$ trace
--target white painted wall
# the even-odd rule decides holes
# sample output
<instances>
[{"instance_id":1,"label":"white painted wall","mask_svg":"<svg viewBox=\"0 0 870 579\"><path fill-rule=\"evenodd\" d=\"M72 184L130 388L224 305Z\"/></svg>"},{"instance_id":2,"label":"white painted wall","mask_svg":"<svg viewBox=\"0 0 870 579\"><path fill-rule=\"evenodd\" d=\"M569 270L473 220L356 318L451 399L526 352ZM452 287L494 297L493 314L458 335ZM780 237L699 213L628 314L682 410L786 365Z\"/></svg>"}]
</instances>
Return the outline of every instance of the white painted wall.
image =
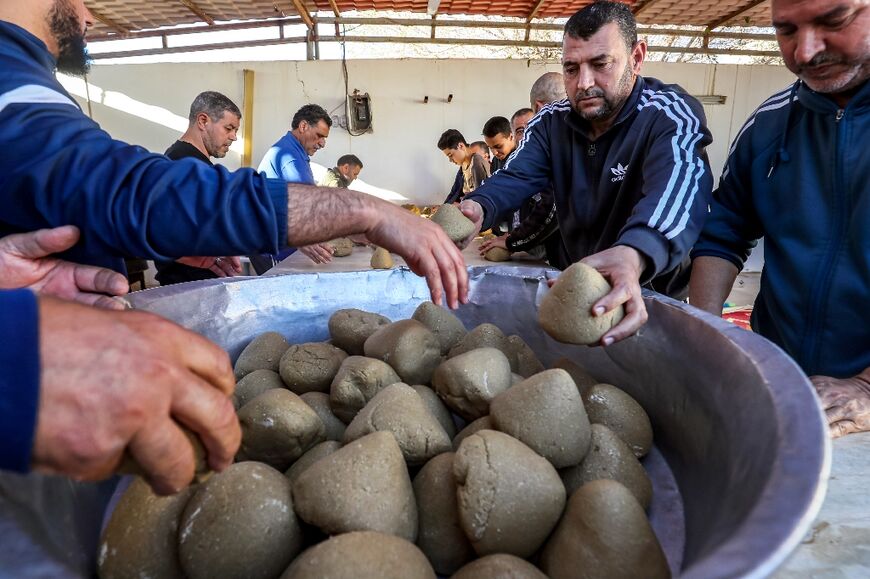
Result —
<instances>
[{"instance_id":1,"label":"white painted wall","mask_svg":"<svg viewBox=\"0 0 870 579\"><path fill-rule=\"evenodd\" d=\"M372 96L374 132L355 138L334 126L325 149L313 157L313 162L330 167L341 154L354 153L366 164L360 178L369 184L396 192L419 204L439 203L448 191L456 171L435 145L439 136L445 128L458 128L469 141L481 139L480 130L487 119L494 115L510 116L515 110L528 105L528 91L533 81L545 71L559 69L559 65L545 65L516 60L364 60L348 61L349 88L368 92ZM269 146L288 130L291 117L300 106L313 101L335 114L343 114L344 86L340 61L202 64L97 65L89 77L94 119L114 137L161 153L183 132L191 99L204 89L221 91L241 106L243 99L243 69L252 69L256 74L253 154L255 167ZM726 104L705 107L714 141L708 153L716 176L721 171L730 143L748 116L759 103L794 79L784 67L766 66L647 63L643 74L679 84L693 94L725 94ZM232 168L240 166L240 146L223 161ZM455 96L450 104L445 101L451 92ZM430 103L422 104L427 94Z\"/></svg>"}]
</instances>

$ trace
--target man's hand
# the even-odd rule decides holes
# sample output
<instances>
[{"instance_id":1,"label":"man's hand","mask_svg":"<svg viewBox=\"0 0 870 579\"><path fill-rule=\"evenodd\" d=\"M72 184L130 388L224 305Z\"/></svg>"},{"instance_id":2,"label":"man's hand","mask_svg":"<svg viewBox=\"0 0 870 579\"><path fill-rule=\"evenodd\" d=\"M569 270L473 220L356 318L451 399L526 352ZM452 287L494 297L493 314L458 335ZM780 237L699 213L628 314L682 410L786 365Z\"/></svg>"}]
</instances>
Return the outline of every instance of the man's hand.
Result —
<instances>
[{"instance_id":1,"label":"man's hand","mask_svg":"<svg viewBox=\"0 0 870 579\"><path fill-rule=\"evenodd\" d=\"M219 277L232 277L238 275L242 272L241 261L238 256L224 256L220 257L200 256L190 256L177 259L176 262L193 267L210 270Z\"/></svg>"},{"instance_id":2,"label":"man's hand","mask_svg":"<svg viewBox=\"0 0 870 579\"><path fill-rule=\"evenodd\" d=\"M160 494L175 493L190 482L194 475L194 452L180 425L199 435L207 452L209 467L220 472L231 463L240 443L241 431L229 396L235 389L232 368L227 353L198 335L154 315L142 312L109 312L41 296L39 308L41 373L39 407L32 462L34 469L89 480L102 479L114 473L126 449L147 474L150 485Z\"/></svg>"},{"instance_id":3,"label":"man's hand","mask_svg":"<svg viewBox=\"0 0 870 579\"><path fill-rule=\"evenodd\" d=\"M439 225L396 206L384 202L373 214L373 226L365 232L368 239L373 243L401 256L413 272L426 278L433 302L441 306L444 295L449 308L457 308L460 302L467 303L468 284L467 269L461 252L447 236Z\"/></svg>"},{"instance_id":4,"label":"man's hand","mask_svg":"<svg viewBox=\"0 0 870 579\"><path fill-rule=\"evenodd\" d=\"M648 315L642 298L639 280L644 268L644 258L635 248L619 245L581 259L581 262L595 269L605 277L612 287L612 291L594 304L592 309L593 315L598 316L610 311L624 303L625 315L621 322L614 327L602 337L601 344L606 346L631 336L647 321Z\"/></svg>"},{"instance_id":5,"label":"man's hand","mask_svg":"<svg viewBox=\"0 0 870 579\"><path fill-rule=\"evenodd\" d=\"M826 376L811 376L810 379L815 388L827 417L832 438L836 438L852 433L870 430L870 367L857 376L851 378L839 379Z\"/></svg>"},{"instance_id":6,"label":"man's hand","mask_svg":"<svg viewBox=\"0 0 870 579\"><path fill-rule=\"evenodd\" d=\"M328 263L332 261L332 257L335 249L328 243L319 243L317 244L309 245L300 247L299 250L316 264Z\"/></svg>"},{"instance_id":7,"label":"man's hand","mask_svg":"<svg viewBox=\"0 0 870 579\"><path fill-rule=\"evenodd\" d=\"M486 240L481 243L479 248L479 252L481 256L485 254L489 249L494 248L501 248L507 250L506 242L507 234L500 236L496 237Z\"/></svg>"},{"instance_id":8,"label":"man's hand","mask_svg":"<svg viewBox=\"0 0 870 579\"><path fill-rule=\"evenodd\" d=\"M472 221L475 226L474 232L459 244L460 248L464 248L468 246L474 238L480 231L484 217L483 207L475 201L471 200L464 200L459 205L460 210L466 217Z\"/></svg>"},{"instance_id":9,"label":"man's hand","mask_svg":"<svg viewBox=\"0 0 870 579\"><path fill-rule=\"evenodd\" d=\"M82 265L54 258L49 256L70 249L79 240L79 230L73 226L64 226L52 229L45 229L23 234L12 234L0 239L0 289L29 288L38 293L53 296L110 309L124 309L124 304L107 296L127 294L129 288L127 279L119 273L100 267Z\"/></svg>"}]
</instances>

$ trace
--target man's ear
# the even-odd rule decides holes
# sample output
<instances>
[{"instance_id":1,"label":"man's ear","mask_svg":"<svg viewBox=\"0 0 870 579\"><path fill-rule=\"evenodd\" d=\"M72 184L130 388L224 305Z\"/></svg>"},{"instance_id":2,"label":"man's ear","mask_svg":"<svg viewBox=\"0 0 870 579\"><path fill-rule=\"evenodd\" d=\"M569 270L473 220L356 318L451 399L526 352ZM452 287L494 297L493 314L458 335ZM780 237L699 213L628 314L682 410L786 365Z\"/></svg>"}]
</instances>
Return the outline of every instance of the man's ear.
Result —
<instances>
[{"instance_id":1,"label":"man's ear","mask_svg":"<svg viewBox=\"0 0 870 579\"><path fill-rule=\"evenodd\" d=\"M645 40L639 40L634 46L631 53L632 65L632 69L635 74L639 74L647 53L647 44Z\"/></svg>"},{"instance_id":2,"label":"man's ear","mask_svg":"<svg viewBox=\"0 0 870 579\"><path fill-rule=\"evenodd\" d=\"M204 130L210 122L211 120L208 114L204 112L201 112L196 115L196 125L199 129Z\"/></svg>"}]
</instances>

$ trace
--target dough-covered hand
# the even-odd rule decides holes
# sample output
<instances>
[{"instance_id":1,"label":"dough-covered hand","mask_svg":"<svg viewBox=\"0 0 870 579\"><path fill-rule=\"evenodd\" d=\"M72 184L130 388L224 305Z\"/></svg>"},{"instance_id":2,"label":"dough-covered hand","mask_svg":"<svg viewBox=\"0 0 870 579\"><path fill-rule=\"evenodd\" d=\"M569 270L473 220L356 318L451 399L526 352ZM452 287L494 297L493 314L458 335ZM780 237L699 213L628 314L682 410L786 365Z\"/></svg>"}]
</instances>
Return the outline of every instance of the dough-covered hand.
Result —
<instances>
[{"instance_id":1,"label":"dough-covered hand","mask_svg":"<svg viewBox=\"0 0 870 579\"><path fill-rule=\"evenodd\" d=\"M811 376L810 378L819 396L829 424L831 435L834 438L857 432L870 431L870 369L866 369L863 373L851 378L839 379L826 376Z\"/></svg>"},{"instance_id":2,"label":"dough-covered hand","mask_svg":"<svg viewBox=\"0 0 870 579\"><path fill-rule=\"evenodd\" d=\"M499 248L507 250L506 240L507 238L507 234L500 236L483 241L480 245L479 250L480 255L484 255L489 249L494 248Z\"/></svg>"},{"instance_id":3,"label":"dough-covered hand","mask_svg":"<svg viewBox=\"0 0 870 579\"><path fill-rule=\"evenodd\" d=\"M300 247L299 250L316 264L328 263L331 262L334 251L333 247L327 243L319 243Z\"/></svg>"},{"instance_id":4,"label":"dough-covered hand","mask_svg":"<svg viewBox=\"0 0 870 579\"><path fill-rule=\"evenodd\" d=\"M620 305L624 305L625 317L602 337L601 344L606 346L631 336L647 321L648 315L643 301L639 280L644 268L644 257L636 250L630 247L619 245L589 256L580 261L597 270L610 284L613 290L593 305L593 315L601 315L614 309Z\"/></svg>"},{"instance_id":5,"label":"dough-covered hand","mask_svg":"<svg viewBox=\"0 0 870 579\"><path fill-rule=\"evenodd\" d=\"M467 303L468 281L466 265L460 250L447 236L441 226L398 207L385 203L379 207L374 224L366 233L367 238L375 244L401 256L413 272L426 278L433 302L440 305L444 296L449 307L456 308L460 302Z\"/></svg>"},{"instance_id":6,"label":"dough-covered hand","mask_svg":"<svg viewBox=\"0 0 870 579\"><path fill-rule=\"evenodd\" d=\"M126 278L121 274L105 268L78 264L51 257L51 255L65 251L72 247L79 240L79 230L74 226L63 226L56 228L39 230L27 233L13 234L0 238L0 289L29 288L38 293L111 309L124 309L124 304L109 297L127 294L129 287Z\"/></svg>"},{"instance_id":7,"label":"dough-covered hand","mask_svg":"<svg viewBox=\"0 0 870 579\"><path fill-rule=\"evenodd\" d=\"M466 217L472 221L475 227L474 232L461 242L458 244L462 248L467 247L478 233L479 233L484 219L484 214L482 206L474 200L464 200L459 205L460 210Z\"/></svg>"},{"instance_id":8,"label":"dough-covered hand","mask_svg":"<svg viewBox=\"0 0 870 579\"><path fill-rule=\"evenodd\" d=\"M218 257L204 256L191 256L179 258L176 262L193 267L210 270L219 277L232 277L238 275L242 272L241 261L238 256L222 256Z\"/></svg>"},{"instance_id":9,"label":"dough-covered hand","mask_svg":"<svg viewBox=\"0 0 870 579\"><path fill-rule=\"evenodd\" d=\"M140 311L110 312L41 296L39 305L41 375L38 416L32 456L32 467L39 471L64 474L78 479L98 480L113 474L126 450L145 472L150 485L160 494L175 493L193 480L195 466L193 450L180 425L198 435L207 451L209 467L220 472L232 462L242 436L230 397L235 385L228 354L202 337L157 316Z\"/></svg>"}]
</instances>

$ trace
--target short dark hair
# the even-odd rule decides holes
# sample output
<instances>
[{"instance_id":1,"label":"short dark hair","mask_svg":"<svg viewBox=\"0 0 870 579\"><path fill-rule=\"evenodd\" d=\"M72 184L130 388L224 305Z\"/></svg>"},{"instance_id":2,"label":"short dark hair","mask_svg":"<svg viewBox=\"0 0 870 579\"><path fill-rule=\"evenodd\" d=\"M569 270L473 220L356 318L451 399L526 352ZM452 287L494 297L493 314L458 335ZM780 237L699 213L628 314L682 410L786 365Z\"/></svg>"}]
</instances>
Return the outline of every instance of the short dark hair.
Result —
<instances>
[{"instance_id":1,"label":"short dark hair","mask_svg":"<svg viewBox=\"0 0 870 579\"><path fill-rule=\"evenodd\" d=\"M502 116L494 116L487 121L483 127L482 134L487 138L494 138L496 135L501 134L508 137L511 134L510 121L506 118Z\"/></svg>"},{"instance_id":2,"label":"short dark hair","mask_svg":"<svg viewBox=\"0 0 870 579\"><path fill-rule=\"evenodd\" d=\"M522 116L529 114L533 114L534 110L530 108L526 107L525 107L518 110L513 114L511 118L511 122L513 122L517 117Z\"/></svg>"},{"instance_id":3,"label":"short dark hair","mask_svg":"<svg viewBox=\"0 0 870 579\"><path fill-rule=\"evenodd\" d=\"M356 156L352 154L347 154L340 157L336 163L336 166L340 166L342 165L349 164L353 166L357 166L363 169L363 164L360 159Z\"/></svg>"},{"instance_id":4,"label":"short dark hair","mask_svg":"<svg viewBox=\"0 0 870 579\"><path fill-rule=\"evenodd\" d=\"M571 16L565 25L564 34L573 38L587 40L605 25L612 22L616 23L623 39L630 51L637 41L637 24L629 6L623 3L600 0L588 5Z\"/></svg>"},{"instance_id":5,"label":"short dark hair","mask_svg":"<svg viewBox=\"0 0 870 579\"><path fill-rule=\"evenodd\" d=\"M190 107L189 120L191 123L195 122L197 115L201 113L207 114L212 121L219 121L227 111L241 118L241 112L236 104L226 96L218 92L212 91L205 91L196 96Z\"/></svg>"},{"instance_id":6,"label":"short dark hair","mask_svg":"<svg viewBox=\"0 0 870 579\"><path fill-rule=\"evenodd\" d=\"M305 121L310 125L315 125L322 120L328 127L332 127L332 120L326 110L315 104L307 104L300 108L294 115L291 124L291 129L296 129L299 125L301 121Z\"/></svg>"},{"instance_id":7,"label":"short dark hair","mask_svg":"<svg viewBox=\"0 0 870 579\"><path fill-rule=\"evenodd\" d=\"M447 129L440 137L437 145L440 150L451 149L456 149L460 143L468 146L468 143L462 134L456 129Z\"/></svg>"},{"instance_id":8,"label":"short dark hair","mask_svg":"<svg viewBox=\"0 0 870 579\"><path fill-rule=\"evenodd\" d=\"M489 150L488 145L483 141L474 141L468 146L473 147L478 147L488 152Z\"/></svg>"}]
</instances>

